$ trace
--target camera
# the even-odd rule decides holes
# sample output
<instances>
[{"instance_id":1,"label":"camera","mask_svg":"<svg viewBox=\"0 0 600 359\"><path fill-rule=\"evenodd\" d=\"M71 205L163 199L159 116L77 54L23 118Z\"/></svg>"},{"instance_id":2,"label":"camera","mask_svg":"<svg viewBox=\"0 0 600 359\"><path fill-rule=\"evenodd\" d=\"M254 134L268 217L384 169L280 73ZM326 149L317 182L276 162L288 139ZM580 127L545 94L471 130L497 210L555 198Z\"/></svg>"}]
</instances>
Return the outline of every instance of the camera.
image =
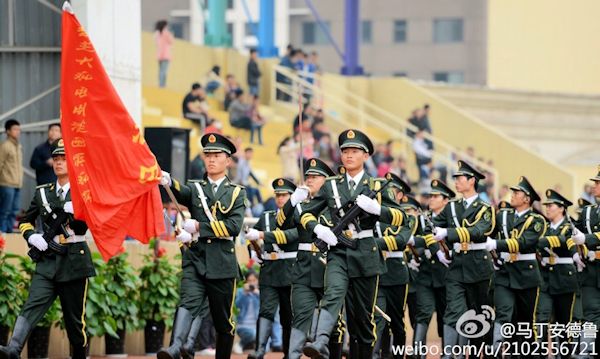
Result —
<instances>
[{"instance_id":1,"label":"camera","mask_svg":"<svg viewBox=\"0 0 600 359\"><path fill-rule=\"evenodd\" d=\"M249 286L249 291L251 292L255 291L256 287L255 285L251 284Z\"/></svg>"}]
</instances>

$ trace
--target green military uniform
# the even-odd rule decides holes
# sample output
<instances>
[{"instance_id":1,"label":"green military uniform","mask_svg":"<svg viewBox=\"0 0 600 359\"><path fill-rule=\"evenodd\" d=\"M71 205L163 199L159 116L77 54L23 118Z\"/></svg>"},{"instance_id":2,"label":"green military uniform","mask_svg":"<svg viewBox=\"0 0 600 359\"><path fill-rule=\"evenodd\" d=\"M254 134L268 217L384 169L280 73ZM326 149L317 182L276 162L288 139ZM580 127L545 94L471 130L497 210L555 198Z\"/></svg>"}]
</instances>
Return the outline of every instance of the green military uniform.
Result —
<instances>
[{"instance_id":1,"label":"green military uniform","mask_svg":"<svg viewBox=\"0 0 600 359\"><path fill-rule=\"evenodd\" d=\"M92 261L90 251L84 237L88 227L85 222L74 219L72 214L67 213L67 222L62 224L68 225L68 237L61 235L51 239L62 248L65 254L60 254L49 248L42 252L31 281L28 298L15 324L12 337L7 347L0 346L0 358L18 358L29 333L42 318L58 296L60 300L69 341L73 349L73 358L85 358L88 344L85 322L85 306L88 284L88 278L96 274ZM65 204L71 201L70 186L68 182L62 186L57 182L38 186L31 204L20 222L19 229L27 242L34 235L39 236L34 229L37 217L41 217L45 232L53 221L53 216L65 211ZM53 157L65 155L63 140L59 139L52 152ZM35 250L30 243L30 248Z\"/></svg>"},{"instance_id":2,"label":"green military uniform","mask_svg":"<svg viewBox=\"0 0 600 359\"><path fill-rule=\"evenodd\" d=\"M584 256L584 261L586 261L586 267L581 271L577 271L578 287L576 293L576 297L573 312L573 322L581 323L584 319L583 315L582 300L581 296L582 286L585 279L585 274L587 270L587 264L589 252L588 248L584 245L581 246ZM583 227L580 227L579 223L583 220L582 216L583 209L587 206L592 204L583 198L579 198L577 204L578 202L578 207L576 211L577 216L574 222L575 226L581 231L583 231Z\"/></svg>"},{"instance_id":3,"label":"green military uniform","mask_svg":"<svg viewBox=\"0 0 600 359\"><path fill-rule=\"evenodd\" d=\"M534 328L536 308L538 301L541 278L536 253L538 246L539 239L544 236L546 228L546 222L543 216L529 208L522 213L517 213L515 208L513 216L506 215L503 221L497 227L500 239L496 240L496 249L503 263L495 273L495 279L494 302L496 310L493 337L494 344L499 345L503 340L501 329L502 324L519 322L528 323ZM521 177L517 186L510 187L515 191L521 191L531 198L531 203L540 199L526 177ZM536 338L527 338L529 342Z\"/></svg>"},{"instance_id":4,"label":"green military uniform","mask_svg":"<svg viewBox=\"0 0 600 359\"><path fill-rule=\"evenodd\" d=\"M417 308L416 325L414 338L415 350L426 343L427 331L434 311L436 311L438 336L443 337L443 320L446 307L446 276L448 271L448 267L440 262L435 252L433 252L430 246L437 249L436 243L431 234L425 236L428 227L424 217L425 214L417 216L418 226L417 234L422 240L416 243L422 242L424 244L419 246L419 251L422 252L420 260L419 271L416 280L416 284L417 292L416 296ZM442 181L434 179L431 183L431 190L426 194L431 195L441 195L446 198L451 199L455 197L455 193ZM421 209L419 204L415 199L406 201L416 209ZM437 215L433 213L430 214L434 219Z\"/></svg>"},{"instance_id":5,"label":"green military uniform","mask_svg":"<svg viewBox=\"0 0 600 359\"><path fill-rule=\"evenodd\" d=\"M596 203L584 207L578 221L577 227L581 232L585 234L585 245L588 250L588 258L587 265L582 273L583 277L581 289L581 296L584 322L589 322L595 324L597 328L600 328L600 206ZM590 353L589 349L594 342L594 338L582 338L579 340L583 343L582 350ZM599 166L597 175L589 179L597 183L600 181L600 166ZM598 352L600 345L600 336L596 336L595 343L595 351Z\"/></svg>"},{"instance_id":6,"label":"green military uniform","mask_svg":"<svg viewBox=\"0 0 600 359\"><path fill-rule=\"evenodd\" d=\"M573 261L573 257L577 251L575 243L571 238L571 227L566 216L556 223L549 223L546 230L545 236L541 238L538 244L538 250L541 256L541 266L540 270L542 278L536 315L536 323L549 323L553 317L555 322L566 325L572 321L576 293L578 289L577 271ZM554 203L562 207L566 210L572 203L554 190L548 189L546 193L547 199L544 204ZM542 333L538 333L543 343L547 338L548 327L540 327Z\"/></svg>"},{"instance_id":7,"label":"green military uniform","mask_svg":"<svg viewBox=\"0 0 600 359\"><path fill-rule=\"evenodd\" d=\"M264 232L264 251L262 255L263 261L260 272L260 305L257 335L257 350L250 358L263 358L278 307L280 311L280 320L282 327L283 347L284 353L288 352L292 322L291 293L291 274L294 264L298 246L297 242L298 234L296 230L284 231L279 228L277 220L281 220L282 215L278 215L283 209L277 211L266 211L260 217L254 229ZM272 186L275 193L293 193L296 187L290 180L279 178L273 181Z\"/></svg>"},{"instance_id":8,"label":"green military uniform","mask_svg":"<svg viewBox=\"0 0 600 359\"><path fill-rule=\"evenodd\" d=\"M180 304L175 322L172 346L158 352L158 359L177 358L190 330L192 319L200 314L205 298L208 298L209 306L217 334L216 358L230 358L235 330L233 307L237 279L240 273L235 252L235 239L241 230L244 218L246 195L244 188L229 181L227 177L214 181L207 177L200 180L189 180L186 186L173 179L171 188L177 200L188 208L192 219L197 221L197 233L193 234L195 239L182 256L182 277L180 289ZM235 147L226 137L216 134L207 134L201 138L204 153L216 153L223 152L230 156L235 152Z\"/></svg>"},{"instance_id":9,"label":"green military uniform","mask_svg":"<svg viewBox=\"0 0 600 359\"><path fill-rule=\"evenodd\" d=\"M443 320L444 324L444 345L447 349L458 343L459 338L456 326L460 317L468 310L481 311L483 305L488 305L488 293L492 269L491 258L485 248L485 242L488 235L492 233L494 226L494 209L477 195L469 205L467 199L450 201L444 208L433 220L435 226L448 229L446 241L450 249L454 248L453 259L446 276L446 293L447 305ZM464 176L478 180L486 178L465 161L458 161L459 168L453 177ZM481 338L471 339L471 344L477 345ZM437 251L439 245L435 244L431 247L433 253Z\"/></svg>"},{"instance_id":10,"label":"green military uniform","mask_svg":"<svg viewBox=\"0 0 600 359\"><path fill-rule=\"evenodd\" d=\"M386 326L390 328L393 335L393 345L400 347L405 346L406 338L404 319L404 310L409 288L409 274L405 254L407 243L414 233L417 227L414 217L406 215L399 204L395 202L395 193L389 189L381 198L381 203L391 208L400 209L403 217L401 226L395 226L385 223L377 222L375 228L375 240L385 259L386 272L380 276L377 299L377 306L390 317L391 321L388 324L379 312L375 316L377 335L377 340L374 352L374 357L380 357L382 339ZM389 187L394 187L406 195L411 191L409 185L395 175L390 173L392 181Z\"/></svg>"},{"instance_id":11,"label":"green military uniform","mask_svg":"<svg viewBox=\"0 0 600 359\"><path fill-rule=\"evenodd\" d=\"M282 231L286 233L294 231L298 234L298 253L292 271L292 303L293 319L288 359L300 359L302 352L302 348L310 335L314 335L311 326L317 322L313 318L318 315L318 303L322 299L324 291L324 280L326 261L325 253L320 252L314 244L314 235L299 224L303 208L303 203L298 203L295 207L287 206L288 202L284 208L282 218L293 218L292 228ZM341 358L341 346L344 334L344 324L340 314L338 323L331 336L329 345L330 351L330 358L334 359ZM329 177L335 174L324 162L317 158L311 158L305 162L305 176L314 175ZM331 220L328 216L328 212L324 211L318 218L319 223L326 226L332 226ZM289 213L290 208L294 213Z\"/></svg>"},{"instance_id":12,"label":"green military uniform","mask_svg":"<svg viewBox=\"0 0 600 359\"><path fill-rule=\"evenodd\" d=\"M340 244L331 248L328 253L325 278L326 284L317 326L315 342L305 346L303 350L304 354L311 357L327 356L329 337L337 320L337 314L341 311L347 292L353 296L352 315L347 305L348 325L351 336L355 336L358 342L359 357L370 357L372 353L372 346L376 339L374 334L375 324L373 320L378 278L384 271L383 258L373 235L373 230L377 221L397 226L402 225L403 216L401 210L382 207L379 216L364 213L360 220L360 227L346 230L346 234L356 241L356 249L348 248ZM300 224L311 233L318 226L317 217L326 209L332 214L349 201L354 202L359 195L381 186L381 182L373 179L364 170L353 178L348 174L328 179L316 196L303 206L303 213ZM358 148L369 154L373 154L373 145L366 135L356 130L348 130L341 133L338 140L341 150L351 147Z\"/></svg>"}]
</instances>

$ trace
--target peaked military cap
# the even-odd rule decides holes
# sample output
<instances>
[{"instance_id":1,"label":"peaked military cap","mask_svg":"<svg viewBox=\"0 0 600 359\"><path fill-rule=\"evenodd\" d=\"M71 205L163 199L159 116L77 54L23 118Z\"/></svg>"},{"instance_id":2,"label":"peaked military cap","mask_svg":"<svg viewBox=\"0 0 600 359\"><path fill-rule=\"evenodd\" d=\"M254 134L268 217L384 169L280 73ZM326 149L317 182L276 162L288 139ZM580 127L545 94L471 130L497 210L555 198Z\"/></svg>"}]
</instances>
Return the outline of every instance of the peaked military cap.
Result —
<instances>
[{"instance_id":1,"label":"peaked military cap","mask_svg":"<svg viewBox=\"0 0 600 359\"><path fill-rule=\"evenodd\" d=\"M61 138L60 138L53 143L52 147L52 151L51 156L65 155L64 140Z\"/></svg>"},{"instance_id":2,"label":"peaked military cap","mask_svg":"<svg viewBox=\"0 0 600 359\"><path fill-rule=\"evenodd\" d=\"M530 183L526 177L522 176L519 179L519 183L515 186L513 186L509 187L513 190L518 191L522 191L532 199L532 202L541 200L540 199L540 198L533 187Z\"/></svg>"},{"instance_id":3,"label":"peaked military cap","mask_svg":"<svg viewBox=\"0 0 600 359\"><path fill-rule=\"evenodd\" d=\"M600 181L600 164L598 167L598 172L595 177L590 178L590 180L595 181Z\"/></svg>"},{"instance_id":4,"label":"peaked military cap","mask_svg":"<svg viewBox=\"0 0 600 359\"><path fill-rule=\"evenodd\" d=\"M421 204L416 199L416 198L410 195L406 195L401 199L400 203L400 207L403 208L408 208L421 209Z\"/></svg>"},{"instance_id":5,"label":"peaked military cap","mask_svg":"<svg viewBox=\"0 0 600 359\"><path fill-rule=\"evenodd\" d=\"M431 181L431 188L429 192L426 194L433 195L440 194L450 199L455 197L456 196L455 192L450 189L443 181L435 179Z\"/></svg>"},{"instance_id":6,"label":"peaked military cap","mask_svg":"<svg viewBox=\"0 0 600 359\"><path fill-rule=\"evenodd\" d=\"M304 166L305 176L310 175L319 175L327 177L334 176L335 172L323 161L317 158L311 158L306 161Z\"/></svg>"},{"instance_id":7,"label":"peaked military cap","mask_svg":"<svg viewBox=\"0 0 600 359\"><path fill-rule=\"evenodd\" d=\"M545 194L546 194L547 199L542 203L545 204L549 204L554 203L560 205L565 208L571 206L573 203L567 199L559 193L554 190L550 189L547 189Z\"/></svg>"},{"instance_id":8,"label":"peaked military cap","mask_svg":"<svg viewBox=\"0 0 600 359\"><path fill-rule=\"evenodd\" d=\"M586 206L591 205L593 204L587 200L583 198L579 198L578 201L578 205L581 209L582 208Z\"/></svg>"},{"instance_id":9,"label":"peaked military cap","mask_svg":"<svg viewBox=\"0 0 600 359\"><path fill-rule=\"evenodd\" d=\"M401 191L406 194L410 193L411 191L411 187L403 180L398 176L392 172L388 172L386 175L386 179L390 178L390 186L398 188Z\"/></svg>"},{"instance_id":10,"label":"peaked military cap","mask_svg":"<svg viewBox=\"0 0 600 359\"><path fill-rule=\"evenodd\" d=\"M454 177L463 176L474 177L479 180L484 179L485 179L485 175L484 175L473 167L472 165L467 162L463 160L460 160L456 163L458 163L458 171L452 176Z\"/></svg>"},{"instance_id":11,"label":"peaked military cap","mask_svg":"<svg viewBox=\"0 0 600 359\"><path fill-rule=\"evenodd\" d=\"M277 178L272 182L272 186L274 190L275 193L290 193L290 194L294 192L296 188L295 184L289 180L284 178Z\"/></svg>"},{"instance_id":12,"label":"peaked military cap","mask_svg":"<svg viewBox=\"0 0 600 359\"><path fill-rule=\"evenodd\" d=\"M216 133L209 133L202 136L201 141L204 153L214 153L223 152L229 155L233 155L236 151L235 145L228 139L226 137Z\"/></svg>"},{"instance_id":13,"label":"peaked military cap","mask_svg":"<svg viewBox=\"0 0 600 359\"><path fill-rule=\"evenodd\" d=\"M498 207L500 209L508 209L512 208L512 207L508 201L507 201L504 200L499 202Z\"/></svg>"},{"instance_id":14,"label":"peaked military cap","mask_svg":"<svg viewBox=\"0 0 600 359\"><path fill-rule=\"evenodd\" d=\"M361 149L366 152L370 155L372 155L374 151L373 145L370 139L362 132L358 130L351 129L342 132L339 136L338 142L340 149L349 148L357 148Z\"/></svg>"}]
</instances>

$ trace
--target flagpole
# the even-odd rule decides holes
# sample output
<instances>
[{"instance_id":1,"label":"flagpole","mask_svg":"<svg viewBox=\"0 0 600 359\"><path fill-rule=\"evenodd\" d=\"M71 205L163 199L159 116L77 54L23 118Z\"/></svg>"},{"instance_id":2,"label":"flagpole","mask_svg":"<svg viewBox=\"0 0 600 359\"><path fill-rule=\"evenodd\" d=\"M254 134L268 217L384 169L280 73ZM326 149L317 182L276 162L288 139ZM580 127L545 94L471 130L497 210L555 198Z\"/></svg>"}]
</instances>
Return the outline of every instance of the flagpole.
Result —
<instances>
[{"instance_id":1,"label":"flagpole","mask_svg":"<svg viewBox=\"0 0 600 359\"><path fill-rule=\"evenodd\" d=\"M302 94L303 90L302 84L300 84L298 90L298 94L299 112L298 116L299 120L299 124L298 128L299 132L300 152L300 161L299 165L300 169L300 185L304 185L304 164L303 151L304 147L303 138L303 98Z\"/></svg>"}]
</instances>

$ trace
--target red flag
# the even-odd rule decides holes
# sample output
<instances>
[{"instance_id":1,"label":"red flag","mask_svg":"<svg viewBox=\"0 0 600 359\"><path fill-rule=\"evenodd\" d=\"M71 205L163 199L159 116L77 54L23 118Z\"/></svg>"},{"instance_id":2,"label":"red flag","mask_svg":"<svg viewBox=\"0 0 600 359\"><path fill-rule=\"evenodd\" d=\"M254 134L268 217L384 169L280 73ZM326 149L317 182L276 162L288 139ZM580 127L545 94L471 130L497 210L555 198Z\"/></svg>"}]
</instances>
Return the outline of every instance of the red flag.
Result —
<instances>
[{"instance_id":1,"label":"red flag","mask_svg":"<svg viewBox=\"0 0 600 359\"><path fill-rule=\"evenodd\" d=\"M71 186L71 194L76 218L85 220L104 259L108 259L118 253L127 235L145 243L165 231L158 183L161 173L155 158L145 142L144 138L115 91L88 36L73 13L63 10L62 19L61 107L61 121Z\"/></svg>"}]
</instances>

